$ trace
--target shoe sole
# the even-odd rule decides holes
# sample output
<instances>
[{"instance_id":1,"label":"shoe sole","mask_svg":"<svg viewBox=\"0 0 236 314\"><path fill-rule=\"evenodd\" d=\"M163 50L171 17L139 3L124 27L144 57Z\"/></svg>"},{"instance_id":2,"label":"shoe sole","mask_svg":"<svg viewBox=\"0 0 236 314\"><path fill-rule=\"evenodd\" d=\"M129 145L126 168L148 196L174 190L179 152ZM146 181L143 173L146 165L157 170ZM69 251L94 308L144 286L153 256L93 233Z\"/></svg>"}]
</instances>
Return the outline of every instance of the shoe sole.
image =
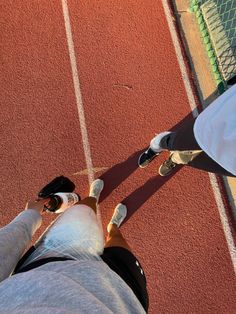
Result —
<instances>
[{"instance_id":1,"label":"shoe sole","mask_svg":"<svg viewBox=\"0 0 236 314\"><path fill-rule=\"evenodd\" d=\"M163 177L170 175L172 171L167 174L161 174L158 170L158 174Z\"/></svg>"}]
</instances>

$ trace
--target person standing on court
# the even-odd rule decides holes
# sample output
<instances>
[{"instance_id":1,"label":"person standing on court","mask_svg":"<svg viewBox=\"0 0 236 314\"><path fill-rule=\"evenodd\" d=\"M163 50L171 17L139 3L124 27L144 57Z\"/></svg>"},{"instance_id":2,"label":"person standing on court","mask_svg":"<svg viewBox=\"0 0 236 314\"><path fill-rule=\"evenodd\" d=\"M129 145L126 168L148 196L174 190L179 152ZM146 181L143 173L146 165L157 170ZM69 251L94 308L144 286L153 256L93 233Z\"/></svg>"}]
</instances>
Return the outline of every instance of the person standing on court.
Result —
<instances>
[{"instance_id":1,"label":"person standing on court","mask_svg":"<svg viewBox=\"0 0 236 314\"><path fill-rule=\"evenodd\" d=\"M157 156L163 151L170 151L169 158L159 167L159 175L164 176L170 175L177 165L186 165L209 172L227 176L236 177L236 85L229 89L212 103L196 118L192 119L183 125L180 129L175 132L170 132L166 131L156 135L150 142L150 146L145 152L140 155L138 163L140 168L144 168Z\"/></svg>"},{"instance_id":2,"label":"person standing on court","mask_svg":"<svg viewBox=\"0 0 236 314\"><path fill-rule=\"evenodd\" d=\"M46 200L29 201L25 209L11 223L0 229L0 313L7 313L102 313L145 313L148 309L148 298L145 275L139 261L132 253L131 249L121 233L119 228L126 216L127 212L126 206L120 203L116 207L113 215L107 227L108 235L104 246L103 230L97 216L97 204L104 185L103 180L97 179L91 184L89 196L63 212L44 233L38 241L32 251L23 258L19 266L18 262L32 239L33 235L42 223L42 215Z\"/></svg>"}]
</instances>

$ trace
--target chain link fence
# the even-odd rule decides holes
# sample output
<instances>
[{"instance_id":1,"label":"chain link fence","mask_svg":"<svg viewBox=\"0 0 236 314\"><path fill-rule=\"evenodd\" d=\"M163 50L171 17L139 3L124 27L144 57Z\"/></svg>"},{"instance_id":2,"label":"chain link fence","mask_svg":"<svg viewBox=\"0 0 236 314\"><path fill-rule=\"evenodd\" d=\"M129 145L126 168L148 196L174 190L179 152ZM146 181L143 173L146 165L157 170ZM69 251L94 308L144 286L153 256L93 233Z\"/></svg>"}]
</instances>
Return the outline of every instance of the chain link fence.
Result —
<instances>
[{"instance_id":1,"label":"chain link fence","mask_svg":"<svg viewBox=\"0 0 236 314\"><path fill-rule=\"evenodd\" d=\"M191 9L196 13L197 18L204 42L206 46L209 58L212 65L213 71L218 84L229 85L236 83L236 0L190 0Z\"/></svg>"}]
</instances>

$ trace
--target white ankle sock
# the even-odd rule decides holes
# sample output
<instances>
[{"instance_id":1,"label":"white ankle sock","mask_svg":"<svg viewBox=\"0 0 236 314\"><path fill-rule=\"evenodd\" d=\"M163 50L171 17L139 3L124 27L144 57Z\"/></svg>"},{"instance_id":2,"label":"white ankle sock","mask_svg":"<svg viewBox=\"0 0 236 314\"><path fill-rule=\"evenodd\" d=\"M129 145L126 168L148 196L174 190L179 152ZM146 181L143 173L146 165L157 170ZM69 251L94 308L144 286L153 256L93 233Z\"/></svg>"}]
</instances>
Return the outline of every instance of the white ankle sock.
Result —
<instances>
[{"instance_id":1,"label":"white ankle sock","mask_svg":"<svg viewBox=\"0 0 236 314\"><path fill-rule=\"evenodd\" d=\"M160 143L163 137L171 133L172 132L166 131L161 133L160 133L155 136L151 141L150 143L150 147L153 151L157 153L167 149L164 149L160 147Z\"/></svg>"}]
</instances>

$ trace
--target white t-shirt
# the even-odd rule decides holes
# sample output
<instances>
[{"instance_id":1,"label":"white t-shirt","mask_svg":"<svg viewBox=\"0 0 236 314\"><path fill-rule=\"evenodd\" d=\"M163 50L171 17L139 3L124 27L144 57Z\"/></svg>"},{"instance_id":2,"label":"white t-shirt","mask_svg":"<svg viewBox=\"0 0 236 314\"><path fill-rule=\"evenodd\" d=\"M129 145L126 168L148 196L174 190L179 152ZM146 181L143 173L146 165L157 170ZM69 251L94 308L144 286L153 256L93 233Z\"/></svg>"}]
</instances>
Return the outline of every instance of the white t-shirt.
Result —
<instances>
[{"instance_id":1,"label":"white t-shirt","mask_svg":"<svg viewBox=\"0 0 236 314\"><path fill-rule=\"evenodd\" d=\"M194 125L194 134L197 141L202 150L225 169L236 176L236 85L234 85L207 107L197 118Z\"/></svg>"}]
</instances>

